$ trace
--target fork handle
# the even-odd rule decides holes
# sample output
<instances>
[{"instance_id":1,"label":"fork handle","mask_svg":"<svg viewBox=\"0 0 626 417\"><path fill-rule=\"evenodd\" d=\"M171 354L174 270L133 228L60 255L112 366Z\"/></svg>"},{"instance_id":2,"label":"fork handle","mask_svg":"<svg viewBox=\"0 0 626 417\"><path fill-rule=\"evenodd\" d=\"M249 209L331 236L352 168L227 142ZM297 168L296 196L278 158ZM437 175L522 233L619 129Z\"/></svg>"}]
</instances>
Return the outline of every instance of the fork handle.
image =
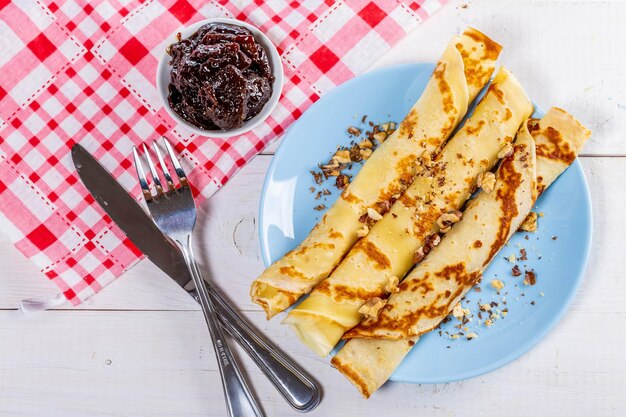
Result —
<instances>
[{"instance_id":1,"label":"fork handle","mask_svg":"<svg viewBox=\"0 0 626 417\"><path fill-rule=\"evenodd\" d=\"M200 302L207 324L217 359L223 386L229 417L263 417L264 415L247 385L224 336L217 317L214 305L196 262L192 247L192 238L189 234L183 242L176 241L182 253L197 290Z\"/></svg>"},{"instance_id":2,"label":"fork handle","mask_svg":"<svg viewBox=\"0 0 626 417\"><path fill-rule=\"evenodd\" d=\"M319 404L321 397L321 392L316 382L303 370L295 363L281 352L272 344L259 335L228 303L217 290L210 283L205 281L210 296L213 301L222 326L240 345L244 349L288 403L296 410L302 412L309 412ZM198 294L194 289L188 292L199 302Z\"/></svg>"}]
</instances>

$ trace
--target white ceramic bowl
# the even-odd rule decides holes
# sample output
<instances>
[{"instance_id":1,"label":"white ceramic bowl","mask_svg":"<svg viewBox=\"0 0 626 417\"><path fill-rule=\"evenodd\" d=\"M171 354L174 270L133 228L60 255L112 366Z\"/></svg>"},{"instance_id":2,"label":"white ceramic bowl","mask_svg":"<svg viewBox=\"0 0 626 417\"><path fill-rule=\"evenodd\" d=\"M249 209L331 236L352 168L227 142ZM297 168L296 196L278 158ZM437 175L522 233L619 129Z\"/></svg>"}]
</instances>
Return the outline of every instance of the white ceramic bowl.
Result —
<instances>
[{"instance_id":1,"label":"white ceramic bowl","mask_svg":"<svg viewBox=\"0 0 626 417\"><path fill-rule=\"evenodd\" d=\"M156 85L164 107L171 117L191 131L196 134L209 137L224 138L240 135L253 129L263 122L275 108L279 100L283 86L283 69L279 54L274 45L266 35L257 28L245 22L239 20L226 18L210 18L195 23L185 28L178 30L168 38L167 46L178 41L177 34L181 34L182 39L188 38L202 26L208 23L226 23L246 28L251 31L257 43L264 47L275 79L272 86L272 94L260 113L244 123L241 127L230 130L208 130L197 127L184 120L171 109L168 102L169 85L171 78L170 73L171 67L169 63L171 58L165 50L160 58L156 75Z\"/></svg>"}]
</instances>

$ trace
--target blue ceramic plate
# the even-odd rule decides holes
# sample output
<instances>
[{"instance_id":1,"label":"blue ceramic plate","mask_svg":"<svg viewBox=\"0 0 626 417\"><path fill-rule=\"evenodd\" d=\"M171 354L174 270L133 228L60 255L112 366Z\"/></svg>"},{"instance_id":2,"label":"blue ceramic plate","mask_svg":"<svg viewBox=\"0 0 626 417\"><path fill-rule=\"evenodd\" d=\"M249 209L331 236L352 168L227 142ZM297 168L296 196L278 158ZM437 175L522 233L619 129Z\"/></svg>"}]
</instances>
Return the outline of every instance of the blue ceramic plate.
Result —
<instances>
[{"instance_id":1,"label":"blue ceramic plate","mask_svg":"<svg viewBox=\"0 0 626 417\"><path fill-rule=\"evenodd\" d=\"M459 323L455 318L432 332L422 337L392 376L391 380L418 383L438 383L470 378L498 368L525 353L553 327L568 307L583 277L591 241L592 228L590 199L586 182L580 163L576 161L538 200L535 210L544 214L539 220L539 231L534 233L517 233L497 256L484 274L480 292L471 290L463 303L474 315L466 331L478 333L479 338L469 341L464 338L452 339L448 335L462 331L453 327ZM339 193L329 183L322 187L335 191L331 195L317 201L310 189L314 184L310 171L330 159L338 145L348 145L351 140L346 132L348 126L362 126L361 117L367 114L367 119L379 123L390 121L400 122L424 89L434 66L430 64L410 64L377 70L358 77L336 88L308 109L286 134L268 170L260 202L260 239L263 259L266 267L300 243L324 213L313 209L320 204L331 205ZM519 258L521 247L526 250L528 260L516 262L522 270L533 269L537 277L536 286L522 285L523 277L514 278L511 274L512 264L506 258L513 254ZM478 303L498 303L497 310L507 309L508 313L487 329L483 323L487 317L478 318ZM501 279L507 286L498 294L489 286L493 278ZM541 117L542 113L536 110L535 117Z\"/></svg>"}]
</instances>

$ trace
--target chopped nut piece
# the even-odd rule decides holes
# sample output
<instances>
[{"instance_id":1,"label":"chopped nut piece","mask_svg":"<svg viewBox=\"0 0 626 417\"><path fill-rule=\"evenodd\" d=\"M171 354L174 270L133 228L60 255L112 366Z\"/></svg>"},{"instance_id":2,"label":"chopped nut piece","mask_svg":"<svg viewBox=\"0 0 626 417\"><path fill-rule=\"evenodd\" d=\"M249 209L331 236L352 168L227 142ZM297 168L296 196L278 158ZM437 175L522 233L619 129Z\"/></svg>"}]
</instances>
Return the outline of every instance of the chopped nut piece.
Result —
<instances>
[{"instance_id":1,"label":"chopped nut piece","mask_svg":"<svg viewBox=\"0 0 626 417\"><path fill-rule=\"evenodd\" d=\"M514 263L516 262L516 258L514 254L512 254L510 255L506 258L510 263Z\"/></svg>"},{"instance_id":2,"label":"chopped nut piece","mask_svg":"<svg viewBox=\"0 0 626 417\"><path fill-rule=\"evenodd\" d=\"M340 173L339 169L339 164L335 159L331 159L328 164L325 165L321 165L320 167L325 178L327 178L330 176L338 176Z\"/></svg>"},{"instance_id":3,"label":"chopped nut piece","mask_svg":"<svg viewBox=\"0 0 626 417\"><path fill-rule=\"evenodd\" d=\"M484 323L485 325L485 326L489 327L492 326L493 322L491 319L486 319Z\"/></svg>"},{"instance_id":4,"label":"chopped nut piece","mask_svg":"<svg viewBox=\"0 0 626 417\"><path fill-rule=\"evenodd\" d=\"M358 146L363 149L371 149L373 148L373 144L369 139L365 139L359 143Z\"/></svg>"},{"instance_id":5,"label":"chopped nut piece","mask_svg":"<svg viewBox=\"0 0 626 417\"><path fill-rule=\"evenodd\" d=\"M369 228L367 225L363 225L363 227L358 230L357 231L357 235L359 238L364 237L369 233Z\"/></svg>"},{"instance_id":6,"label":"chopped nut piece","mask_svg":"<svg viewBox=\"0 0 626 417\"><path fill-rule=\"evenodd\" d=\"M490 311L491 309L491 305L487 303L480 305L480 310L483 311Z\"/></svg>"},{"instance_id":7,"label":"chopped nut piece","mask_svg":"<svg viewBox=\"0 0 626 417\"><path fill-rule=\"evenodd\" d=\"M439 227L441 232L445 233L449 231L454 223L456 223L461 220L463 214L459 211L453 211L455 212L446 213L442 214L437 220L436 222Z\"/></svg>"},{"instance_id":8,"label":"chopped nut piece","mask_svg":"<svg viewBox=\"0 0 626 417\"><path fill-rule=\"evenodd\" d=\"M380 127L382 131L387 131L389 128L389 123L385 123L380 126Z\"/></svg>"},{"instance_id":9,"label":"chopped nut piece","mask_svg":"<svg viewBox=\"0 0 626 417\"><path fill-rule=\"evenodd\" d=\"M314 182L319 185L320 184L323 182L323 174L319 172L314 171L310 171L310 172L314 179Z\"/></svg>"},{"instance_id":10,"label":"chopped nut piece","mask_svg":"<svg viewBox=\"0 0 626 417\"><path fill-rule=\"evenodd\" d=\"M521 275L521 271L518 265L515 265L512 269L512 275L516 277Z\"/></svg>"},{"instance_id":11,"label":"chopped nut piece","mask_svg":"<svg viewBox=\"0 0 626 417\"><path fill-rule=\"evenodd\" d=\"M390 276L387 283L385 287L385 291L391 293L395 293L399 292L398 283L399 285L399 280L397 276Z\"/></svg>"},{"instance_id":12,"label":"chopped nut piece","mask_svg":"<svg viewBox=\"0 0 626 417\"><path fill-rule=\"evenodd\" d=\"M352 126L350 126L347 130L349 134L356 136L358 136L361 134L361 130L359 128Z\"/></svg>"},{"instance_id":13,"label":"chopped nut piece","mask_svg":"<svg viewBox=\"0 0 626 417\"><path fill-rule=\"evenodd\" d=\"M332 159L341 164L347 164L351 162L351 159L349 150L348 150L342 149L344 150L338 150L334 155Z\"/></svg>"},{"instance_id":14,"label":"chopped nut piece","mask_svg":"<svg viewBox=\"0 0 626 417\"><path fill-rule=\"evenodd\" d=\"M356 162L360 162L364 159L363 158L361 154L361 150L357 145L353 145L349 150L349 154L351 161Z\"/></svg>"},{"instance_id":15,"label":"chopped nut piece","mask_svg":"<svg viewBox=\"0 0 626 417\"><path fill-rule=\"evenodd\" d=\"M430 234L425 240L425 245L429 247L429 249L431 249L439 244L441 240L441 237L437 234Z\"/></svg>"},{"instance_id":16,"label":"chopped nut piece","mask_svg":"<svg viewBox=\"0 0 626 417\"><path fill-rule=\"evenodd\" d=\"M459 320L463 320L462 319L464 316L464 312L462 307L460 303L458 303L453 307L452 314L453 316Z\"/></svg>"},{"instance_id":17,"label":"chopped nut piece","mask_svg":"<svg viewBox=\"0 0 626 417\"><path fill-rule=\"evenodd\" d=\"M494 313L492 313L490 317L491 320L494 321L501 318L502 317L498 314Z\"/></svg>"},{"instance_id":18,"label":"chopped nut piece","mask_svg":"<svg viewBox=\"0 0 626 417\"><path fill-rule=\"evenodd\" d=\"M372 155L373 151L371 149L367 149L361 149L360 152L361 157L363 160L367 160Z\"/></svg>"},{"instance_id":19,"label":"chopped nut piece","mask_svg":"<svg viewBox=\"0 0 626 417\"><path fill-rule=\"evenodd\" d=\"M536 276L534 272L535 271L526 271L524 281L523 280L524 285L531 285L531 286L536 284Z\"/></svg>"},{"instance_id":20,"label":"chopped nut piece","mask_svg":"<svg viewBox=\"0 0 626 417\"><path fill-rule=\"evenodd\" d=\"M385 301L378 297L373 297L367 301L359 308L358 312L364 315L368 318L376 318L381 308L385 305Z\"/></svg>"},{"instance_id":21,"label":"chopped nut piece","mask_svg":"<svg viewBox=\"0 0 626 417\"><path fill-rule=\"evenodd\" d=\"M335 186L339 189L344 189L350 182L350 180L348 176L344 174L340 174L342 175L338 175L336 179Z\"/></svg>"},{"instance_id":22,"label":"chopped nut piece","mask_svg":"<svg viewBox=\"0 0 626 417\"><path fill-rule=\"evenodd\" d=\"M432 234L425 237L424 245L417 250L414 255L414 263L418 263L422 261L427 254L431 251L431 249L439 244L442 238L437 234Z\"/></svg>"},{"instance_id":23,"label":"chopped nut piece","mask_svg":"<svg viewBox=\"0 0 626 417\"><path fill-rule=\"evenodd\" d=\"M315 207L314 208L315 211L322 211L326 209L326 206L323 204L321 204Z\"/></svg>"},{"instance_id":24,"label":"chopped nut piece","mask_svg":"<svg viewBox=\"0 0 626 417\"><path fill-rule=\"evenodd\" d=\"M380 143L384 142L385 141L387 137L387 133L385 132L377 132L372 135L373 138Z\"/></svg>"},{"instance_id":25,"label":"chopped nut piece","mask_svg":"<svg viewBox=\"0 0 626 417\"><path fill-rule=\"evenodd\" d=\"M467 340L472 340L470 339L478 338L478 336L475 332L471 332L466 335Z\"/></svg>"},{"instance_id":26,"label":"chopped nut piece","mask_svg":"<svg viewBox=\"0 0 626 417\"><path fill-rule=\"evenodd\" d=\"M333 158L331 158L331 160L326 165L322 165L321 167L323 170L326 169L334 169L339 168L339 162Z\"/></svg>"},{"instance_id":27,"label":"chopped nut piece","mask_svg":"<svg viewBox=\"0 0 626 417\"><path fill-rule=\"evenodd\" d=\"M383 200L376 203L377 210L381 215L384 214L390 210L392 204L391 201L387 200Z\"/></svg>"},{"instance_id":28,"label":"chopped nut piece","mask_svg":"<svg viewBox=\"0 0 626 417\"><path fill-rule=\"evenodd\" d=\"M498 279L495 279L491 281L491 286L498 291L500 291L505 285L502 281Z\"/></svg>"},{"instance_id":29,"label":"chopped nut piece","mask_svg":"<svg viewBox=\"0 0 626 417\"><path fill-rule=\"evenodd\" d=\"M449 337L452 339L458 339L461 337L457 334L453 334Z\"/></svg>"},{"instance_id":30,"label":"chopped nut piece","mask_svg":"<svg viewBox=\"0 0 626 417\"><path fill-rule=\"evenodd\" d=\"M500 159L511 156L513 154L514 150L513 145L512 147L511 143L507 142L497 155L498 158Z\"/></svg>"},{"instance_id":31,"label":"chopped nut piece","mask_svg":"<svg viewBox=\"0 0 626 417\"><path fill-rule=\"evenodd\" d=\"M414 255L413 262L416 264L422 261L426 255L425 251L423 246L419 248L418 248Z\"/></svg>"},{"instance_id":32,"label":"chopped nut piece","mask_svg":"<svg viewBox=\"0 0 626 417\"><path fill-rule=\"evenodd\" d=\"M487 172L479 175L477 179L477 186L481 188L484 192L489 193L495 188L496 180L495 174L491 172Z\"/></svg>"},{"instance_id":33,"label":"chopped nut piece","mask_svg":"<svg viewBox=\"0 0 626 417\"><path fill-rule=\"evenodd\" d=\"M538 216L536 212L530 212L524 220L520 226L519 229L520 230L528 232L533 232L537 231L537 224Z\"/></svg>"},{"instance_id":34,"label":"chopped nut piece","mask_svg":"<svg viewBox=\"0 0 626 417\"><path fill-rule=\"evenodd\" d=\"M367 208L367 214L372 220L377 221L382 219L382 215L375 210L371 208Z\"/></svg>"}]
</instances>

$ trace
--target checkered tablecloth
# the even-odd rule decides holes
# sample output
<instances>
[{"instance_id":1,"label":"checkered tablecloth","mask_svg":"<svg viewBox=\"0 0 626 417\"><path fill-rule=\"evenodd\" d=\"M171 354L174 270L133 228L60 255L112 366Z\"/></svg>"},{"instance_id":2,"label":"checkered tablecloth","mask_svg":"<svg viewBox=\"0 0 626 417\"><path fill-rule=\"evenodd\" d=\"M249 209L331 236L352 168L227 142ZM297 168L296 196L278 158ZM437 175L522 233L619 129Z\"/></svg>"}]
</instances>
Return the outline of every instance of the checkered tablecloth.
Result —
<instances>
[{"instance_id":1,"label":"checkered tablecloth","mask_svg":"<svg viewBox=\"0 0 626 417\"><path fill-rule=\"evenodd\" d=\"M132 145L166 134L176 145L200 199L209 197L265 146L279 135L325 92L365 70L403 36L440 7L443 0L307 0L297 1L219 0L100 0L92 1L0 0L0 227L20 251L41 269L42 274L57 285L65 298L76 305L104 287L140 259L142 255L103 212L77 178L69 152L75 142L85 146L133 195L140 196L130 158ZM207 17L229 16L249 22L264 31L276 45L282 58L286 76L282 99L267 121L250 133L229 140L194 136L168 116L154 86L157 61L166 46L164 39L187 24Z\"/></svg>"}]
</instances>

